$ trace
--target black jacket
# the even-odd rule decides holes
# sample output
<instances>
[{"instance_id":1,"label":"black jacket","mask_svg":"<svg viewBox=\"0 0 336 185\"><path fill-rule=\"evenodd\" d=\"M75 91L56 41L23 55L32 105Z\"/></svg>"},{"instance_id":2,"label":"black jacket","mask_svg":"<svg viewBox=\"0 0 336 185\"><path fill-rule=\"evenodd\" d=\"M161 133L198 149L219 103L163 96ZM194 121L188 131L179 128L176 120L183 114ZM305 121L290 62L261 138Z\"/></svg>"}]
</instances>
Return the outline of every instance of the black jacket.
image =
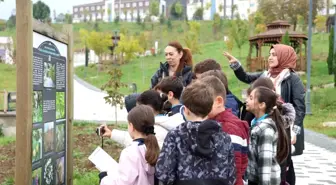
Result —
<instances>
[{"instance_id":1,"label":"black jacket","mask_svg":"<svg viewBox=\"0 0 336 185\"><path fill-rule=\"evenodd\" d=\"M296 116L295 120L294 125L300 126L301 130L300 134L298 135L297 136L297 141L295 145L295 153L292 155L300 155L303 153L304 147L304 131L303 122L305 115L305 89L302 82L299 77L295 72L291 72L290 76L283 80L282 84L281 85L281 96L283 100L287 103L291 103L294 107L296 112ZM238 79L243 82L249 84L253 83L255 80L262 76L264 72L246 73L241 65L239 68L234 71L235 74Z\"/></svg>"},{"instance_id":2,"label":"black jacket","mask_svg":"<svg viewBox=\"0 0 336 185\"><path fill-rule=\"evenodd\" d=\"M167 62L163 63L160 62L160 67L152 77L151 80L151 89L155 87L162 79L164 77L170 76L169 75L169 65ZM182 79L183 85L186 86L190 84L192 80L192 67L189 66L185 66L181 72L176 75L177 77L181 77Z\"/></svg>"}]
</instances>

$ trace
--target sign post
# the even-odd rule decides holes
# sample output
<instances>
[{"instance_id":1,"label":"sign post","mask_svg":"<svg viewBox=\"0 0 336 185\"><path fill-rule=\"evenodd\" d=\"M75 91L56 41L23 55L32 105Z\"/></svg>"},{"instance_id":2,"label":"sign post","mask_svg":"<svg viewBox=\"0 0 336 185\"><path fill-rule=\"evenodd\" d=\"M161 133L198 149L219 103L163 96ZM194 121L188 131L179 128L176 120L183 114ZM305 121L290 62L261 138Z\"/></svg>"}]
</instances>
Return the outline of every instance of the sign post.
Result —
<instances>
[{"instance_id":1,"label":"sign post","mask_svg":"<svg viewBox=\"0 0 336 185\"><path fill-rule=\"evenodd\" d=\"M50 185L72 185L72 133L73 107L73 73L72 26L68 26L64 28L64 33L57 32L49 26L33 19L32 16L32 8L30 0L16 0L17 7L20 11L17 14L17 100L16 146L16 169L15 184Z\"/></svg>"}]
</instances>

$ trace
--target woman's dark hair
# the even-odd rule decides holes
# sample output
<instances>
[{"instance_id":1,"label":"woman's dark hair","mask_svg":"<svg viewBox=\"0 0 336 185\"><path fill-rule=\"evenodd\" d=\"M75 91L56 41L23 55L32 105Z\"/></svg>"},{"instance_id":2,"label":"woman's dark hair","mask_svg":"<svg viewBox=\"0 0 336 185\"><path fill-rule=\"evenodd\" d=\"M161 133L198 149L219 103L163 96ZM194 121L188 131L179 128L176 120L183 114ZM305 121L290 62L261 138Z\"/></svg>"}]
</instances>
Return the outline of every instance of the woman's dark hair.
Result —
<instances>
[{"instance_id":1,"label":"woman's dark hair","mask_svg":"<svg viewBox=\"0 0 336 185\"><path fill-rule=\"evenodd\" d=\"M247 93L250 94L253 90L254 89L258 87L265 87L272 90L275 90L274 85L271 79L267 77L261 77L259 78L255 81L252 83L252 85L248 88Z\"/></svg>"},{"instance_id":2,"label":"woman's dark hair","mask_svg":"<svg viewBox=\"0 0 336 185\"><path fill-rule=\"evenodd\" d=\"M154 134L154 128L155 120L153 111L150 106L144 105L139 105L135 107L128 113L128 115L127 119L133 125L134 129L148 136L145 139L146 151L145 158L148 163L152 166L155 166L160 152L160 148L159 147L158 142Z\"/></svg>"},{"instance_id":3,"label":"woman's dark hair","mask_svg":"<svg viewBox=\"0 0 336 185\"><path fill-rule=\"evenodd\" d=\"M192 58L192 54L189 48L183 48L181 44L177 41L171 41L173 42L169 42L168 45L169 46L173 47L180 53L182 52L183 54L178 67L175 73L175 74L181 72L185 66L188 66L192 67L193 63Z\"/></svg>"},{"instance_id":4,"label":"woman's dark hair","mask_svg":"<svg viewBox=\"0 0 336 185\"><path fill-rule=\"evenodd\" d=\"M147 105L153 108L156 112L161 113L163 113L163 106L165 102L166 102L168 98L167 95L158 92L154 90L148 90L146 91L145 91L141 94L140 95L137 99L137 103L140 104Z\"/></svg>"},{"instance_id":5,"label":"woman's dark hair","mask_svg":"<svg viewBox=\"0 0 336 185\"><path fill-rule=\"evenodd\" d=\"M286 133L284 124L280 112L277 107L277 99L278 97L276 93L270 89L266 87L257 87L255 90L255 95L260 103L263 102L266 104L265 114L266 112L269 116L275 123L278 134L277 151L277 159L279 163L282 163L286 159L289 154L289 147L288 142L289 138L288 138Z\"/></svg>"}]
</instances>

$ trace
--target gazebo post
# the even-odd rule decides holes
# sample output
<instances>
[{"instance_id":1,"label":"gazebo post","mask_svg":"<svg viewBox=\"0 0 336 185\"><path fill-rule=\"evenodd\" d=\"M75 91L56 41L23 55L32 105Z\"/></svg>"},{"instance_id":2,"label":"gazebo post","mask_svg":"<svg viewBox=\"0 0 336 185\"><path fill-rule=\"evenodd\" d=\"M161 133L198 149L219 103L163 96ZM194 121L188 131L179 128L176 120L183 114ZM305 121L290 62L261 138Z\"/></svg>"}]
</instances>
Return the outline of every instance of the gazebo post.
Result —
<instances>
[{"instance_id":1,"label":"gazebo post","mask_svg":"<svg viewBox=\"0 0 336 185\"><path fill-rule=\"evenodd\" d=\"M299 63L300 61L299 70L302 70L303 65L302 67L303 62L302 49L302 39L299 39L299 45L300 51L299 49L300 55L300 59Z\"/></svg>"},{"instance_id":2,"label":"gazebo post","mask_svg":"<svg viewBox=\"0 0 336 185\"><path fill-rule=\"evenodd\" d=\"M250 72L251 70L251 66L252 60L251 59L252 49L253 45L251 41L250 43L249 54L248 53L247 62L247 68Z\"/></svg>"},{"instance_id":3,"label":"gazebo post","mask_svg":"<svg viewBox=\"0 0 336 185\"><path fill-rule=\"evenodd\" d=\"M258 56L257 58L258 68L257 70L261 69L262 71L264 68L264 62L262 56L262 47L263 41L259 40L257 43L258 47Z\"/></svg>"}]
</instances>

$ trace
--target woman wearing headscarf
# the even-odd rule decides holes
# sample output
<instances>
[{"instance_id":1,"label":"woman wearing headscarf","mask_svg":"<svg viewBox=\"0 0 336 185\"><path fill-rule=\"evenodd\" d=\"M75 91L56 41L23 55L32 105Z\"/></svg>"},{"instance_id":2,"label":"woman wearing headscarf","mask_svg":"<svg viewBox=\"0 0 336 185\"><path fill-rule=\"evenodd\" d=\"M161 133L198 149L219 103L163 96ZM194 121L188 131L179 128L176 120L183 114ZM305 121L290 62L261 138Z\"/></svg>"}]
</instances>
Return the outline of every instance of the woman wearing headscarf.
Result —
<instances>
[{"instance_id":1,"label":"woman wearing headscarf","mask_svg":"<svg viewBox=\"0 0 336 185\"><path fill-rule=\"evenodd\" d=\"M269 77L272 81L277 94L280 95L284 102L291 103L294 107L296 112L296 116L293 129L295 134L291 136L295 138L292 143L295 147L295 152L294 150L293 155L302 155L304 148L304 133L303 122L305 115L305 90L303 84L298 75L294 71L296 64L297 56L294 49L290 46L281 44L276 44L271 47L270 51L270 55L268 59L268 70L263 72L249 73L245 72L239 61L233 56L226 52L222 53L229 60L230 66L233 69L236 76L239 80L245 83L250 84L260 77ZM289 168L286 181L290 184L293 185L295 184L295 174L292 161Z\"/></svg>"}]
</instances>

